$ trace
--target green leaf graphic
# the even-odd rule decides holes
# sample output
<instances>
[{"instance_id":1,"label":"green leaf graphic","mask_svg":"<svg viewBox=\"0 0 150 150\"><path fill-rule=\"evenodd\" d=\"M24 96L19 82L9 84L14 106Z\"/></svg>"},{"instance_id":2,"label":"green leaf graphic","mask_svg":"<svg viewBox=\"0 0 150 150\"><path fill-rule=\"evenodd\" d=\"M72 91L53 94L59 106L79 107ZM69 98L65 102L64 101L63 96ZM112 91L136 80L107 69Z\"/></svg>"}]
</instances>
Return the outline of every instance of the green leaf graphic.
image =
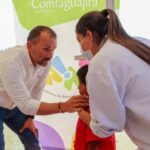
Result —
<instances>
[{"instance_id":1,"label":"green leaf graphic","mask_svg":"<svg viewBox=\"0 0 150 150\"><path fill-rule=\"evenodd\" d=\"M13 0L13 3L15 7L16 13L20 22L23 27L29 30L31 30L34 26L39 25L43 25L52 26L63 23L71 21L77 19L85 13L91 10L100 10L106 7L105 4L105 0Z\"/></svg>"}]
</instances>

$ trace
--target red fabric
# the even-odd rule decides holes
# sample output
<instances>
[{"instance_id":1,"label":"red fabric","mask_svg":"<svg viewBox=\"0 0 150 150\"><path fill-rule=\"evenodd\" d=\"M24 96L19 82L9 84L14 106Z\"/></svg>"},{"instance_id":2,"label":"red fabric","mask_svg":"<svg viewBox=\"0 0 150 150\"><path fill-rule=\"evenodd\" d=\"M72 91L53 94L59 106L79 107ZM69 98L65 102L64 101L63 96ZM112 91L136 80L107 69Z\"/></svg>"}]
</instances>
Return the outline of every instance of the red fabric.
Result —
<instances>
[{"instance_id":1,"label":"red fabric","mask_svg":"<svg viewBox=\"0 0 150 150\"><path fill-rule=\"evenodd\" d=\"M105 138L101 138L94 135L89 127L80 119L79 118L77 123L76 130L75 139L74 146L75 150L87 150L87 146L88 142L97 141L99 141L99 146L97 150L116 150L115 137L114 133L112 136Z\"/></svg>"}]
</instances>

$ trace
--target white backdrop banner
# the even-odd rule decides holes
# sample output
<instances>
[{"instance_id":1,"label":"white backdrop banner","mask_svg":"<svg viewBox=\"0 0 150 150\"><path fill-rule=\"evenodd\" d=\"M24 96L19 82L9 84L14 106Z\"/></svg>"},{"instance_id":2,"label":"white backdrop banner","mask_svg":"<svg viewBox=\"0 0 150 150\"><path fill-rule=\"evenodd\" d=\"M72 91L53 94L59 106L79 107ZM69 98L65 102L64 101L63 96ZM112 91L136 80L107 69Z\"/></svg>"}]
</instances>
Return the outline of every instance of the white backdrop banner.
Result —
<instances>
[{"instance_id":1,"label":"white backdrop banner","mask_svg":"<svg viewBox=\"0 0 150 150\"><path fill-rule=\"evenodd\" d=\"M75 26L79 17L85 13L91 10L100 10L105 8L105 0L13 0L14 8L14 12L16 35L17 44L25 44L27 36L29 32L34 26L39 25L44 25L49 26L55 30L57 34L58 38L58 45L55 51L55 55L52 61L52 66L50 70L47 79L47 83L43 95L43 100L49 102L53 102L64 101L73 95L78 94L78 81L76 75L76 70L85 63L88 63L85 61L75 61L73 56L80 54L79 46L76 40L75 30ZM39 129L39 134L40 142L44 150L52 149L54 150L65 149L73 149L73 144L77 115L76 113L72 114L65 114L61 114L45 116L36 116L36 123Z\"/></svg>"}]
</instances>

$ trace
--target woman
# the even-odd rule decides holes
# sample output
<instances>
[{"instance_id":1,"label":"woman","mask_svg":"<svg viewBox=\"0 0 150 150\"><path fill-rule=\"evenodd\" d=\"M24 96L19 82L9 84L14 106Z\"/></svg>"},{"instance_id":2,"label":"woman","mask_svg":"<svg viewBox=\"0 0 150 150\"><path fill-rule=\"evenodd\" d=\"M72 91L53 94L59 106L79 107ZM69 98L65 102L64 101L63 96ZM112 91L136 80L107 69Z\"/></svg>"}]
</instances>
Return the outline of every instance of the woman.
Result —
<instances>
[{"instance_id":1,"label":"woman","mask_svg":"<svg viewBox=\"0 0 150 150\"><path fill-rule=\"evenodd\" d=\"M76 26L77 39L81 46L83 55L90 60L89 69L86 80L87 80L87 88L89 95L89 99L91 111L91 120L86 122L91 128L94 134L100 137L107 137L111 135L115 132L121 131L124 129L131 139L137 146L139 150L150 150L150 116L149 118L150 110L150 92L149 88L150 82L150 41L141 39L136 39L128 35L122 26L117 16L113 10L109 9L106 9L101 11L95 11L89 12L81 17Z\"/></svg>"}]
</instances>

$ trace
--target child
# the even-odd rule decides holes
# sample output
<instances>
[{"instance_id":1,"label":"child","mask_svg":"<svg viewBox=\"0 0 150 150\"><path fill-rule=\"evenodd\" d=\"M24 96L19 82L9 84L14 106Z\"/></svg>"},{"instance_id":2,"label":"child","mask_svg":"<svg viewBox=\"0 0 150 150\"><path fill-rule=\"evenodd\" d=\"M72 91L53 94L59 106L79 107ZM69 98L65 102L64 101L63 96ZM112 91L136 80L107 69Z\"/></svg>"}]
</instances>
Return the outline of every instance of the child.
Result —
<instances>
[{"instance_id":1,"label":"child","mask_svg":"<svg viewBox=\"0 0 150 150\"><path fill-rule=\"evenodd\" d=\"M89 128L87 124L89 124L91 117L90 119L90 114L89 107L87 107L82 110L78 112L79 118L77 123L76 130L74 146L75 150L116 150L115 137L114 133L112 136L106 138L102 138L98 137L92 133L91 129ZM83 95L88 95L86 88L86 75L88 71L88 65L86 65L82 67L77 71L77 74L79 82L79 86L78 86L80 94Z\"/></svg>"}]
</instances>

